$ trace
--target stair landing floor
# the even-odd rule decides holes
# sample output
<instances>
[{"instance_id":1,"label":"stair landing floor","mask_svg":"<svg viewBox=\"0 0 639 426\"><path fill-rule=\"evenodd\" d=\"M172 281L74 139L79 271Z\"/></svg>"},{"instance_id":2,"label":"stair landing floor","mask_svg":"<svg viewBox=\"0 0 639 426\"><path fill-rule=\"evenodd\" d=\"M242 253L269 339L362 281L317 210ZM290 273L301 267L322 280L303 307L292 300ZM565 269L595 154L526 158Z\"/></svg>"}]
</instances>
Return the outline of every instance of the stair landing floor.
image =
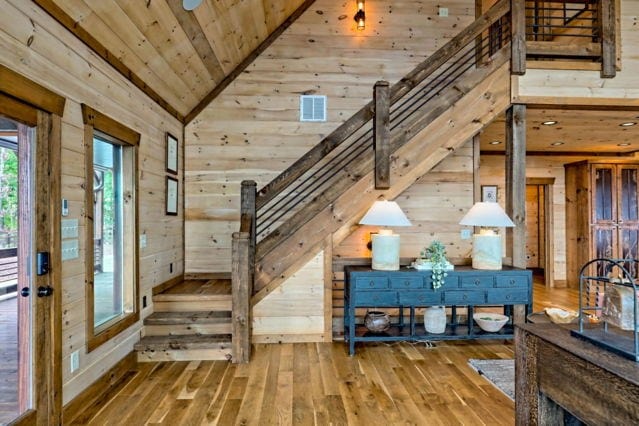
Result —
<instances>
[{"instance_id":1,"label":"stair landing floor","mask_svg":"<svg viewBox=\"0 0 639 426\"><path fill-rule=\"evenodd\" d=\"M185 280L161 293L167 295L172 294L210 295L231 295L231 279L221 279L199 280L191 279L189 280Z\"/></svg>"}]
</instances>

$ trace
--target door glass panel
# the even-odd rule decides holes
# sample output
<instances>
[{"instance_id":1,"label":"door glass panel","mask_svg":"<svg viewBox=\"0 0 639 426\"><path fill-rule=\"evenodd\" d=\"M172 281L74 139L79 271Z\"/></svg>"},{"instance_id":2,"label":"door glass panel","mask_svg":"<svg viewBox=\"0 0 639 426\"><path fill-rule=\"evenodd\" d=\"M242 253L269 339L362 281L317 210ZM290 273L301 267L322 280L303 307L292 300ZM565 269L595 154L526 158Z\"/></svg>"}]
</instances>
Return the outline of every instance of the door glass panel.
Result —
<instances>
[{"instance_id":1,"label":"door glass panel","mask_svg":"<svg viewBox=\"0 0 639 426\"><path fill-rule=\"evenodd\" d=\"M621 242L620 246L621 252L621 258L626 259L639 259L638 247L639 241L639 231L635 229L621 228L620 233ZM624 265L632 277L637 277L637 262L624 262Z\"/></svg>"},{"instance_id":2,"label":"door glass panel","mask_svg":"<svg viewBox=\"0 0 639 426\"><path fill-rule=\"evenodd\" d=\"M595 229L595 258L613 258L613 230L609 228ZM596 272L597 276L606 276L608 271L597 270Z\"/></svg>"},{"instance_id":3,"label":"door glass panel","mask_svg":"<svg viewBox=\"0 0 639 426\"><path fill-rule=\"evenodd\" d=\"M621 168L621 182L620 219L624 221L636 221L639 216L638 208L639 208L637 197L638 190L637 183L637 169L625 168Z\"/></svg>"},{"instance_id":4,"label":"door glass panel","mask_svg":"<svg viewBox=\"0 0 639 426\"><path fill-rule=\"evenodd\" d=\"M32 246L31 235L31 219L28 212L32 211L30 163L32 156L29 151L33 145L28 142L33 139L34 130L7 119L0 117L0 424L8 423L32 407L31 382L32 375L31 370L32 363L31 352L33 297L20 297L20 291L23 287L30 288L30 251Z\"/></svg>"},{"instance_id":5,"label":"door glass panel","mask_svg":"<svg viewBox=\"0 0 639 426\"><path fill-rule=\"evenodd\" d=\"M600 168L596 170L595 183L595 221L608 221L613 220L613 205L612 182L612 169Z\"/></svg>"}]
</instances>

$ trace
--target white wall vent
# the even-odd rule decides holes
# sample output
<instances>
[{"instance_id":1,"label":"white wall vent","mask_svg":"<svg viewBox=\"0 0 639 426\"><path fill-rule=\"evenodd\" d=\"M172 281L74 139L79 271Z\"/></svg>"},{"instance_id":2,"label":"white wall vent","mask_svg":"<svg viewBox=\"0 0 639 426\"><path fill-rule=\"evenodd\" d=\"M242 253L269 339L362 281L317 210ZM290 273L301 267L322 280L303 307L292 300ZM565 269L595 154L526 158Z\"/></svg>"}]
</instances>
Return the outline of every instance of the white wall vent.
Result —
<instances>
[{"instance_id":1,"label":"white wall vent","mask_svg":"<svg viewBox=\"0 0 639 426\"><path fill-rule=\"evenodd\" d=\"M326 96L322 95L300 95L300 121L322 122L326 120Z\"/></svg>"}]
</instances>

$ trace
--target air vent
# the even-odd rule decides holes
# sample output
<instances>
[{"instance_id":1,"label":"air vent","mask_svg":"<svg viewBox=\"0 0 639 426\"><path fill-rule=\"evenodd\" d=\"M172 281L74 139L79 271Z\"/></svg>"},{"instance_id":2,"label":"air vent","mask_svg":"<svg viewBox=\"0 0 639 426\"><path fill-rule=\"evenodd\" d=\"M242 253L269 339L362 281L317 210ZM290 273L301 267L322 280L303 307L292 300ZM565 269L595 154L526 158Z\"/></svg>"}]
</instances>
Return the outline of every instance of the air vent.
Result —
<instances>
[{"instance_id":1,"label":"air vent","mask_svg":"<svg viewBox=\"0 0 639 426\"><path fill-rule=\"evenodd\" d=\"M326 120L326 96L320 95L300 95L300 121L322 122Z\"/></svg>"}]
</instances>

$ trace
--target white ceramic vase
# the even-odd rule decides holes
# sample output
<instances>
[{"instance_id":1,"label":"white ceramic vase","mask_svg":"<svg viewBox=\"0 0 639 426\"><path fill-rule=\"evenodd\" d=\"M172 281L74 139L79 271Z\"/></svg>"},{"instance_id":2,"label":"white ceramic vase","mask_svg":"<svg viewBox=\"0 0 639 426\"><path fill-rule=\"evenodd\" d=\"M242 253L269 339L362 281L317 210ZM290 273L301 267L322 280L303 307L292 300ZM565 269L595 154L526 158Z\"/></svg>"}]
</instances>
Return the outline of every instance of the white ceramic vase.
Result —
<instances>
[{"instance_id":1,"label":"white ceramic vase","mask_svg":"<svg viewBox=\"0 0 639 426\"><path fill-rule=\"evenodd\" d=\"M431 307L426 307L424 313L424 323L425 331L429 333L438 334L444 333L446 328L446 311L444 306L433 306Z\"/></svg>"}]
</instances>

